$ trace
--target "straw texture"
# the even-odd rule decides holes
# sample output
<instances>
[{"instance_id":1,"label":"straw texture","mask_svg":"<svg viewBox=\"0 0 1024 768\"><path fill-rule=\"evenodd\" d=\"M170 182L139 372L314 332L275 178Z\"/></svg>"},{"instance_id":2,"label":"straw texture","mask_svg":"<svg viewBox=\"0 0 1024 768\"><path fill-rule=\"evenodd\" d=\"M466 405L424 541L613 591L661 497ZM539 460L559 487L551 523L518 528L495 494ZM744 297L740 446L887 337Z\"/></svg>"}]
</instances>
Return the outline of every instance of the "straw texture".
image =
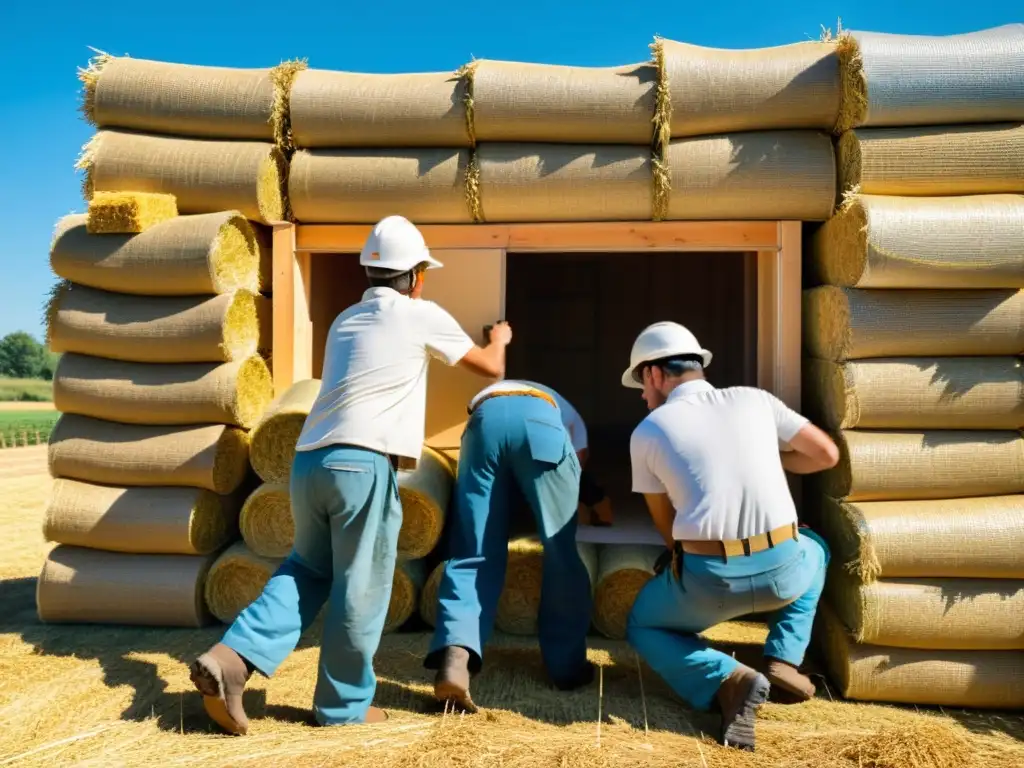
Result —
<instances>
[{"instance_id":1,"label":"straw texture","mask_svg":"<svg viewBox=\"0 0 1024 768\"><path fill-rule=\"evenodd\" d=\"M257 487L244 503L240 512L239 525L241 535L247 547L256 555L267 558L284 558L292 551L294 540L294 523L290 502L289 486L284 483L265 484Z\"/></svg>"},{"instance_id":2,"label":"straw texture","mask_svg":"<svg viewBox=\"0 0 1024 768\"><path fill-rule=\"evenodd\" d=\"M170 363L221 362L246 359L257 353L260 345L260 316L270 312L269 301L244 290L212 297L141 297L108 292L66 283L56 291L50 305L47 341L53 352L76 353L131 362Z\"/></svg>"},{"instance_id":3,"label":"straw texture","mask_svg":"<svg viewBox=\"0 0 1024 768\"><path fill-rule=\"evenodd\" d=\"M415 470L398 472L398 491L402 507L403 518L397 546L399 554L409 559L422 558L434 550L440 540L455 479L448 460L425 445Z\"/></svg>"},{"instance_id":4,"label":"straw texture","mask_svg":"<svg viewBox=\"0 0 1024 768\"><path fill-rule=\"evenodd\" d=\"M811 242L812 260L820 282L839 286L865 288L928 288L947 289L1024 288L1024 195L989 195L925 198L860 195L851 197L838 213L818 230Z\"/></svg>"},{"instance_id":5,"label":"straw texture","mask_svg":"<svg viewBox=\"0 0 1024 768\"><path fill-rule=\"evenodd\" d=\"M163 427L121 424L70 414L61 416L51 433L49 448L50 475L115 486L168 486L202 488L221 494L233 493L242 483L248 470L248 435L238 428L216 425L181 427Z\"/></svg>"},{"instance_id":6,"label":"straw texture","mask_svg":"<svg viewBox=\"0 0 1024 768\"><path fill-rule=\"evenodd\" d=\"M1024 192L1024 124L993 124L988 125L946 126L914 128L871 128L857 129L843 134L837 145L840 189L846 190L857 188L862 194L927 196L969 195Z\"/></svg>"},{"instance_id":7,"label":"straw texture","mask_svg":"<svg viewBox=\"0 0 1024 768\"><path fill-rule=\"evenodd\" d=\"M453 149L329 149L301 150L293 156L289 179L289 199L295 219L304 223L373 223L388 215L402 215L417 223L472 223L472 217L466 201L466 188L470 157L469 150Z\"/></svg>"},{"instance_id":8,"label":"straw texture","mask_svg":"<svg viewBox=\"0 0 1024 768\"><path fill-rule=\"evenodd\" d=\"M600 550L594 604L593 622L595 627L608 638L624 640L630 612L637 597L642 589L654 575L654 565L665 547L633 545L605 545Z\"/></svg>"},{"instance_id":9,"label":"straw texture","mask_svg":"<svg viewBox=\"0 0 1024 768\"><path fill-rule=\"evenodd\" d=\"M288 483L296 446L305 421L319 393L321 382L317 379L298 381L274 399L252 431L250 457L253 469L265 483Z\"/></svg>"},{"instance_id":10,"label":"straw texture","mask_svg":"<svg viewBox=\"0 0 1024 768\"><path fill-rule=\"evenodd\" d=\"M804 362L804 405L813 421L826 428L967 429L1012 429L1024 427L1024 366L1017 357L965 357L961 358L886 358L851 361L844 364L810 358Z\"/></svg>"},{"instance_id":11,"label":"straw texture","mask_svg":"<svg viewBox=\"0 0 1024 768\"><path fill-rule=\"evenodd\" d=\"M296 146L309 148L354 147L468 147L473 144L468 132L465 110L466 80L450 73L367 74L310 69L296 75L290 97L290 117Z\"/></svg>"},{"instance_id":12,"label":"straw texture","mask_svg":"<svg viewBox=\"0 0 1024 768\"><path fill-rule=\"evenodd\" d=\"M508 558L505 579L496 613L495 626L498 630L512 635L533 636L537 635L537 621L541 596L543 564L543 547L536 537L526 537L510 541L508 547Z\"/></svg>"},{"instance_id":13,"label":"straw texture","mask_svg":"<svg viewBox=\"0 0 1024 768\"><path fill-rule=\"evenodd\" d=\"M835 166L831 139L826 133L811 131L761 131L675 140L667 148L667 167L671 185L666 218L672 220L698 220L735 219L741 210L743 219L788 219L812 221L826 220L834 210L836 193Z\"/></svg>"},{"instance_id":14,"label":"straw texture","mask_svg":"<svg viewBox=\"0 0 1024 768\"><path fill-rule=\"evenodd\" d=\"M1017 431L936 430L921 432L843 430L837 437L840 459L836 467L821 474L823 488L828 495L853 501L916 499L933 499L1004 495L1024 492L1024 437Z\"/></svg>"},{"instance_id":15,"label":"straw texture","mask_svg":"<svg viewBox=\"0 0 1024 768\"><path fill-rule=\"evenodd\" d=\"M671 135L676 137L789 128L832 129L836 122L840 105L839 64L835 46L829 43L807 42L750 50L717 49L666 40L658 40L664 51L664 74L667 79L671 103Z\"/></svg>"},{"instance_id":16,"label":"straw texture","mask_svg":"<svg viewBox=\"0 0 1024 768\"><path fill-rule=\"evenodd\" d=\"M242 289L256 293L260 287L260 255L254 231L248 221L236 211L178 217L159 224L136 236L119 235L91 236L87 229L87 216L73 215L61 219L50 255L51 267L58 276L84 286L121 293L156 296L178 296L220 294Z\"/></svg>"},{"instance_id":17,"label":"straw texture","mask_svg":"<svg viewBox=\"0 0 1024 768\"><path fill-rule=\"evenodd\" d=\"M422 619L431 627L436 627L439 590L440 584L445 568L446 562L442 561L435 566L431 571L425 582L420 595L419 604L419 612Z\"/></svg>"},{"instance_id":18,"label":"straw texture","mask_svg":"<svg viewBox=\"0 0 1024 768\"><path fill-rule=\"evenodd\" d=\"M178 215L176 200L173 195L141 192L95 192L89 203L86 223L88 231L93 234L107 234L140 233L159 223L172 219Z\"/></svg>"},{"instance_id":19,"label":"straw texture","mask_svg":"<svg viewBox=\"0 0 1024 768\"><path fill-rule=\"evenodd\" d=\"M515 142L650 145L652 137L657 69L649 64L632 64L614 68L580 67L487 60L475 60L472 65L473 124L476 141L483 142Z\"/></svg>"},{"instance_id":20,"label":"straw texture","mask_svg":"<svg viewBox=\"0 0 1024 768\"><path fill-rule=\"evenodd\" d=\"M266 362L258 355L228 363L155 364L123 362L69 353L61 357L54 375L53 390L54 405L59 411L126 423L155 425L226 424L250 428L260 417L273 398L273 382Z\"/></svg>"},{"instance_id":21,"label":"straw texture","mask_svg":"<svg viewBox=\"0 0 1024 768\"><path fill-rule=\"evenodd\" d=\"M843 696L854 700L935 706L1004 709L1024 707L1024 655L1017 651L945 651L887 648L853 643L842 624L825 605L819 607L818 631L831 679L837 683Z\"/></svg>"},{"instance_id":22,"label":"straw texture","mask_svg":"<svg viewBox=\"0 0 1024 768\"><path fill-rule=\"evenodd\" d=\"M229 624L251 603L260 595L269 580L280 564L281 560L261 557L254 554L241 542L237 542L219 555L210 568L204 590L205 601L211 614L222 623Z\"/></svg>"},{"instance_id":23,"label":"straw texture","mask_svg":"<svg viewBox=\"0 0 1024 768\"><path fill-rule=\"evenodd\" d=\"M811 356L838 361L874 357L914 357L1019 355L1024 349L1024 290L862 290L824 286L805 291L803 299L804 348Z\"/></svg>"},{"instance_id":24,"label":"straw texture","mask_svg":"<svg viewBox=\"0 0 1024 768\"><path fill-rule=\"evenodd\" d=\"M122 488L96 485L65 479L57 479L54 483L44 522L44 534L47 540L62 544L128 553L202 555L213 553L237 537L238 501L235 495L223 496L199 488L143 487Z\"/></svg>"},{"instance_id":25,"label":"straw texture","mask_svg":"<svg viewBox=\"0 0 1024 768\"><path fill-rule=\"evenodd\" d=\"M210 564L210 557L181 555L143 555L108 552L60 545L49 552L39 577L36 593L37 611L41 621L47 623L97 623L195 628L209 623L203 600L203 587Z\"/></svg>"},{"instance_id":26,"label":"straw texture","mask_svg":"<svg viewBox=\"0 0 1024 768\"><path fill-rule=\"evenodd\" d=\"M419 597L426 577L425 567L422 560L409 560L399 559L396 564L393 580L392 591L383 631L389 633L401 628L416 612L419 601Z\"/></svg>"},{"instance_id":27,"label":"straw texture","mask_svg":"<svg viewBox=\"0 0 1024 768\"><path fill-rule=\"evenodd\" d=\"M271 143L236 141L221 141L148 135L105 129L98 132L86 148L78 166L86 172L85 195L87 200L97 191L127 191L165 193L175 195L180 213L193 214L237 210L248 218L265 223L284 220L286 215L283 193L287 178L287 162L281 150Z\"/></svg>"}]
</instances>

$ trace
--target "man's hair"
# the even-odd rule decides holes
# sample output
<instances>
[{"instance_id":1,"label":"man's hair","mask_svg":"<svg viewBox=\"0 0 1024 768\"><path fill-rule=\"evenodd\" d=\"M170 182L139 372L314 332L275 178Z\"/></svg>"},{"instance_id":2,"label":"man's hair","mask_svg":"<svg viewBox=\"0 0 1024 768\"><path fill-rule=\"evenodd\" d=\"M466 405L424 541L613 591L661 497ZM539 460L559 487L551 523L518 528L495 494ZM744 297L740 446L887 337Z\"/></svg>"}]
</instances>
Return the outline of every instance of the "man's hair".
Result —
<instances>
[{"instance_id":1,"label":"man's hair","mask_svg":"<svg viewBox=\"0 0 1024 768\"><path fill-rule=\"evenodd\" d=\"M641 379L644 369L654 367L661 369L664 375L670 378L675 378L690 372L703 372L703 358L699 355L678 355L651 361L643 364L640 371Z\"/></svg>"},{"instance_id":2,"label":"man's hair","mask_svg":"<svg viewBox=\"0 0 1024 768\"><path fill-rule=\"evenodd\" d=\"M427 269L427 262L421 262L411 269L404 271L397 271L373 267L366 267L367 278L371 287L385 287L390 288L400 293L409 293L416 284L417 276Z\"/></svg>"}]
</instances>

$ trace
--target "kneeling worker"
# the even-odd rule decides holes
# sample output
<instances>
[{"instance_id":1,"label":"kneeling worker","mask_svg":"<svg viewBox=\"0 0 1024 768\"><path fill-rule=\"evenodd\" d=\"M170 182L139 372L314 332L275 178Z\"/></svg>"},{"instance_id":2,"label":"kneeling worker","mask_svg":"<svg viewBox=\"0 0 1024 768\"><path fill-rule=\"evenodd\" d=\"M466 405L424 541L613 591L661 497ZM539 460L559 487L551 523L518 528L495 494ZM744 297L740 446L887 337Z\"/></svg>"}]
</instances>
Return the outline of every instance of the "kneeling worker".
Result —
<instances>
[{"instance_id":1,"label":"kneeling worker","mask_svg":"<svg viewBox=\"0 0 1024 768\"><path fill-rule=\"evenodd\" d=\"M471 675L481 670L483 650L493 630L498 602L504 585L514 486L518 486L532 511L543 548L543 572L538 624L541 653L549 677L558 689L569 690L588 684L593 678L593 668L586 658L586 638L591 616L591 583L576 546L580 464L552 392L527 382L504 381L484 389L471 402L469 419L462 438L448 543L448 558L439 588L436 628L425 666L438 671L435 680L435 697L471 712L476 711L469 691Z\"/></svg>"},{"instance_id":2,"label":"kneeling worker","mask_svg":"<svg viewBox=\"0 0 1024 768\"><path fill-rule=\"evenodd\" d=\"M838 449L826 434L765 390L747 387L714 388L703 376L712 356L684 326L664 321L647 327L636 339L622 384L639 389L651 412L635 429L630 444L634 492L643 493L653 519L667 546L670 563L640 593L629 616L627 639L646 661L683 698L698 709L720 708L722 719L721 743L753 751L755 713L774 685L804 700L815 695L814 684L798 670L806 651L829 557L826 545L817 535L800 527L784 471L805 474L828 469L838 462ZM710 647L697 634L717 624L751 613L774 612L766 645L767 677Z\"/></svg>"}]
</instances>

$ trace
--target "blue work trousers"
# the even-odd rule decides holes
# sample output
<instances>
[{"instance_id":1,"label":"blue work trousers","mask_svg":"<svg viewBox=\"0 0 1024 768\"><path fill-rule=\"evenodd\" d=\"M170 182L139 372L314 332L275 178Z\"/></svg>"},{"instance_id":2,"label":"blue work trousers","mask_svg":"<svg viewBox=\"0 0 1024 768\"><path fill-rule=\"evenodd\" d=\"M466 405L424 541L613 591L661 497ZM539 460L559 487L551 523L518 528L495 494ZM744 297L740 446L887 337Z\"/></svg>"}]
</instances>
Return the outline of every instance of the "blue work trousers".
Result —
<instances>
[{"instance_id":1,"label":"blue work trousers","mask_svg":"<svg viewBox=\"0 0 1024 768\"><path fill-rule=\"evenodd\" d=\"M295 528L294 550L270 579L260 597L248 606L230 627L222 640L266 676L273 675L327 602L313 707L317 721L323 725L363 723L377 686L372 661L379 644L390 600L402 514L395 473L387 456L352 446L332 446L297 454L291 472L290 491Z\"/></svg>"},{"instance_id":2,"label":"blue work trousers","mask_svg":"<svg viewBox=\"0 0 1024 768\"><path fill-rule=\"evenodd\" d=\"M801 528L799 538L751 555L728 558L682 554L681 580L668 567L645 586L634 603L628 622L627 640L646 662L681 697L698 710L709 710L721 683L738 667L737 660L712 648L697 634L726 621L754 613L771 613L769 633L764 655L799 666L802 662L809 642L817 605L823 589L829 553L826 543L815 533Z\"/></svg>"},{"instance_id":3,"label":"blue work trousers","mask_svg":"<svg viewBox=\"0 0 1024 768\"><path fill-rule=\"evenodd\" d=\"M437 669L444 648L458 645L471 652L470 671L476 673L482 665L483 649L492 633L507 566L507 548L516 485L532 510L543 549L543 572L538 628L542 657L550 678L557 684L577 676L586 663L586 637L590 622L592 601L590 579L577 549L576 538L580 475L580 464L556 409L541 398L517 395L497 397L483 401L472 413L463 436L449 533L448 558L440 585L436 628L425 666Z\"/></svg>"}]
</instances>

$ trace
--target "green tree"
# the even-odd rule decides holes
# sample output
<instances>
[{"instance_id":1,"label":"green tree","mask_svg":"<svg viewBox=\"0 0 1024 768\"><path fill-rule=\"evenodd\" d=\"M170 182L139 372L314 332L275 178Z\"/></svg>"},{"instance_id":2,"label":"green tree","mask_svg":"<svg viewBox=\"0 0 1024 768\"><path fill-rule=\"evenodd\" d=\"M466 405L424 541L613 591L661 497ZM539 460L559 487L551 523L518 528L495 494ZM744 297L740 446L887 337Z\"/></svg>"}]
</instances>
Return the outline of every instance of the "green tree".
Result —
<instances>
[{"instance_id":1,"label":"green tree","mask_svg":"<svg viewBox=\"0 0 1024 768\"><path fill-rule=\"evenodd\" d=\"M27 332L12 332L0 340L0 376L15 378L43 378L48 364L46 349Z\"/></svg>"}]
</instances>

